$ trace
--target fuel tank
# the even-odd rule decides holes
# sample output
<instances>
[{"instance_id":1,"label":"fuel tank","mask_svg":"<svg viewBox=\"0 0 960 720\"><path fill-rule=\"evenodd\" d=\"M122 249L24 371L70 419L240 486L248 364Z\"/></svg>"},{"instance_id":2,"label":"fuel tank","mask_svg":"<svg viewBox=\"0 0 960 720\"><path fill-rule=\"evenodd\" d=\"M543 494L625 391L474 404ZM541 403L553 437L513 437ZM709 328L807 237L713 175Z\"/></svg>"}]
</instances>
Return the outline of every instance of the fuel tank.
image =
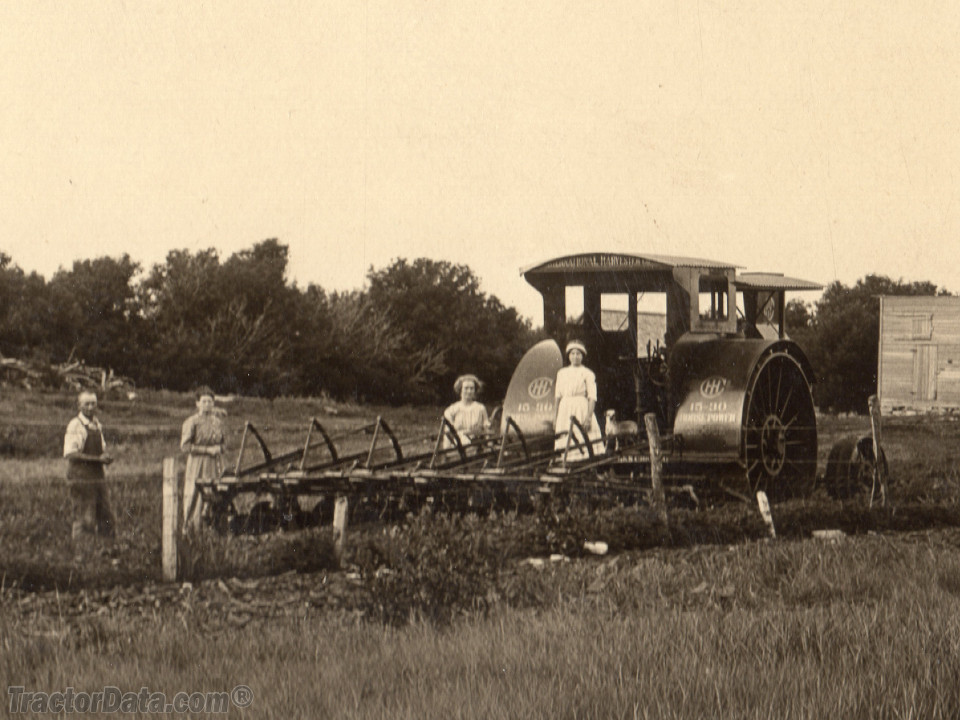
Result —
<instances>
[{"instance_id":1,"label":"fuel tank","mask_svg":"<svg viewBox=\"0 0 960 720\"><path fill-rule=\"evenodd\" d=\"M548 339L538 343L525 354L512 375L504 400L501 424L501 434L506 433L506 421L508 417L515 422L525 437L553 436L555 415L555 390L554 385L557 373L563 366L563 355L558 345L554 340Z\"/></svg>"}]
</instances>

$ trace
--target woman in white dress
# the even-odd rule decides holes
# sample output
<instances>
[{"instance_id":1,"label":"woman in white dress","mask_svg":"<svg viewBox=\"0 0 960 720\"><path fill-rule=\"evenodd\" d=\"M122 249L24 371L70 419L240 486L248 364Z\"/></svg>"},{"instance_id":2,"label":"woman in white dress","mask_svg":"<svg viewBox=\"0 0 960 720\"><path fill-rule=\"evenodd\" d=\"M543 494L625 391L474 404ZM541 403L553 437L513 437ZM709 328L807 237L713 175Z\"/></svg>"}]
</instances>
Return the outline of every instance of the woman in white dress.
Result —
<instances>
[{"instance_id":1,"label":"woman in white dress","mask_svg":"<svg viewBox=\"0 0 960 720\"><path fill-rule=\"evenodd\" d=\"M490 421L485 406L475 400L483 384L476 376L471 374L466 374L457 378L454 384L454 389L460 400L448 407L444 412L444 416L453 426L459 435L462 444L469 444L483 437L490 429ZM445 447L452 447L452 443L445 437Z\"/></svg>"},{"instance_id":2,"label":"woman in white dress","mask_svg":"<svg viewBox=\"0 0 960 720\"><path fill-rule=\"evenodd\" d=\"M586 346L580 340L571 340L565 350L571 364L558 371L555 384L555 395L557 412L555 422L555 448L560 451L567 447L567 434L570 428L570 417L575 418L583 426L595 452L602 452L601 431L594 412L597 400L597 387L594 373L582 364L586 354ZM567 459L581 459L587 456L586 448L576 450L572 449ZM582 443L583 439L576 430L574 440ZM575 442L571 441L571 448L576 448Z\"/></svg>"}]
</instances>

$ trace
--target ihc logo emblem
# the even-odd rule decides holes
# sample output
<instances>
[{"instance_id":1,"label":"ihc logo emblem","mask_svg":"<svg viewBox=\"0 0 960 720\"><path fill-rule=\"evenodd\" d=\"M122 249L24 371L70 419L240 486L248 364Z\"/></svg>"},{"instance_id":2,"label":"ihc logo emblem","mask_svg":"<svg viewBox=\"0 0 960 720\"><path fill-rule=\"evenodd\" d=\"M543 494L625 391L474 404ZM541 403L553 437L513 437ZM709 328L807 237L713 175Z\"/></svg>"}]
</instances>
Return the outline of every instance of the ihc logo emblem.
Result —
<instances>
[{"instance_id":1,"label":"ihc logo emblem","mask_svg":"<svg viewBox=\"0 0 960 720\"><path fill-rule=\"evenodd\" d=\"M546 377L539 377L531 381L528 387L528 394L533 398L537 400L544 398L552 391L553 385L553 379Z\"/></svg>"},{"instance_id":2,"label":"ihc logo emblem","mask_svg":"<svg viewBox=\"0 0 960 720\"><path fill-rule=\"evenodd\" d=\"M719 376L712 376L702 381L700 385L700 393L703 397L708 398L716 397L723 393L728 382L726 378Z\"/></svg>"}]
</instances>

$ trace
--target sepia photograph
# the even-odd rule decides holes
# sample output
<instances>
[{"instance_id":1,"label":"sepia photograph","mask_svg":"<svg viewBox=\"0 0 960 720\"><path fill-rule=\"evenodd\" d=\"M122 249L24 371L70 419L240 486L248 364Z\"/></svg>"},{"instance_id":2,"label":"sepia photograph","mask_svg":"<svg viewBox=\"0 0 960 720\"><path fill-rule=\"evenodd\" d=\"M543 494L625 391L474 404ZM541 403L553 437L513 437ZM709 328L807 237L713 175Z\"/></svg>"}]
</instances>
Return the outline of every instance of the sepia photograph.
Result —
<instances>
[{"instance_id":1,"label":"sepia photograph","mask_svg":"<svg viewBox=\"0 0 960 720\"><path fill-rule=\"evenodd\" d=\"M12 2L0 5L0 586L0 717L473 718L956 719L960 714L960 8L950 3L668 0L650 2L361 0Z\"/></svg>"}]
</instances>

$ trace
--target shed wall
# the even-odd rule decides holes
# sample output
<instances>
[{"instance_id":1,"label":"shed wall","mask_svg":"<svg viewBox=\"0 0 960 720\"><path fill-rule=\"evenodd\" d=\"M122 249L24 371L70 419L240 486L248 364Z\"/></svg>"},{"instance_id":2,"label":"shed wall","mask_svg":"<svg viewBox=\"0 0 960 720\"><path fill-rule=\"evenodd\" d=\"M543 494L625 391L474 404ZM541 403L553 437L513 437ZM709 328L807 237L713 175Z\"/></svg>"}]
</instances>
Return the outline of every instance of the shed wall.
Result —
<instances>
[{"instance_id":1,"label":"shed wall","mask_svg":"<svg viewBox=\"0 0 960 720\"><path fill-rule=\"evenodd\" d=\"M878 370L878 391L883 409L906 409L923 410L960 408L960 297L917 297L885 296L881 299L881 307Z\"/></svg>"}]
</instances>

